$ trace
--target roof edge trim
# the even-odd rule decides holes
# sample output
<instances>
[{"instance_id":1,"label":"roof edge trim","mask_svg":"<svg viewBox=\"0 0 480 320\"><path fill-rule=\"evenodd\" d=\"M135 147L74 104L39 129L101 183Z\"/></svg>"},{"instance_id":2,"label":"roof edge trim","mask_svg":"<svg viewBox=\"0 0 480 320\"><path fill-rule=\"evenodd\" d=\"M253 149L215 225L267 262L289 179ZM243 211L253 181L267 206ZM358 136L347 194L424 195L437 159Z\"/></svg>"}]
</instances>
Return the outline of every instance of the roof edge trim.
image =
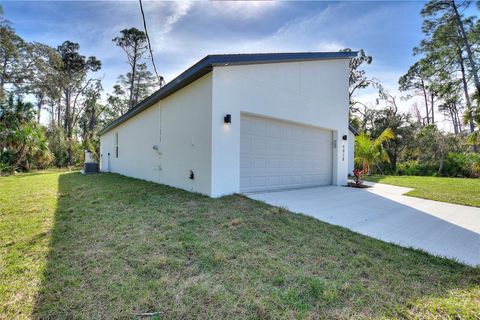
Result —
<instances>
[{"instance_id":1,"label":"roof edge trim","mask_svg":"<svg viewBox=\"0 0 480 320\"><path fill-rule=\"evenodd\" d=\"M356 57L358 52L354 51L348 52L342 52L304 52L282 53L264 53L242 54L220 54L208 55L183 72L174 79L148 97L143 100L124 114L111 122L98 132L98 136L103 135L129 119L163 99L174 93L213 70L213 67L237 65L273 63L292 62L323 60L348 59Z\"/></svg>"}]
</instances>

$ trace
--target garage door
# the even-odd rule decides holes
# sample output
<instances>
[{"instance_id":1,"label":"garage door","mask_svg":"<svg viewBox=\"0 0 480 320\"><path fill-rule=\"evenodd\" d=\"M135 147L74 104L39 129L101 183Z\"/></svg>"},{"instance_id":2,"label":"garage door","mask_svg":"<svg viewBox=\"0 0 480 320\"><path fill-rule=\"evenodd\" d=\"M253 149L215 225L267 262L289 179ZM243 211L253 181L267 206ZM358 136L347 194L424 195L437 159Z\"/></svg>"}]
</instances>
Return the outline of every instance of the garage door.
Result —
<instances>
[{"instance_id":1,"label":"garage door","mask_svg":"<svg viewBox=\"0 0 480 320\"><path fill-rule=\"evenodd\" d=\"M332 131L266 118L247 115L241 115L240 177L240 192L247 192L264 191L332 184Z\"/></svg>"}]
</instances>

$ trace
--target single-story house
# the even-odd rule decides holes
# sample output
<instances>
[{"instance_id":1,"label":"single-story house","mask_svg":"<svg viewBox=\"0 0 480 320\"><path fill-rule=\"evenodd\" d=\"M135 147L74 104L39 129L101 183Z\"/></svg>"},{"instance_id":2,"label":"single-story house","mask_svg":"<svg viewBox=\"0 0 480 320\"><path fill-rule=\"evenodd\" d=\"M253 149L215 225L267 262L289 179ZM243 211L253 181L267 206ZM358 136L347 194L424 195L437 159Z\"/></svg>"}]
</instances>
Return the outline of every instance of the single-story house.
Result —
<instances>
[{"instance_id":1,"label":"single-story house","mask_svg":"<svg viewBox=\"0 0 480 320\"><path fill-rule=\"evenodd\" d=\"M236 193L243 193L327 185L342 185L346 183L349 169L349 126L348 119L349 59L356 56L356 52L305 52L299 53L243 54L208 55L166 85L100 131L100 162L101 170L152 181L215 197Z\"/></svg>"}]
</instances>

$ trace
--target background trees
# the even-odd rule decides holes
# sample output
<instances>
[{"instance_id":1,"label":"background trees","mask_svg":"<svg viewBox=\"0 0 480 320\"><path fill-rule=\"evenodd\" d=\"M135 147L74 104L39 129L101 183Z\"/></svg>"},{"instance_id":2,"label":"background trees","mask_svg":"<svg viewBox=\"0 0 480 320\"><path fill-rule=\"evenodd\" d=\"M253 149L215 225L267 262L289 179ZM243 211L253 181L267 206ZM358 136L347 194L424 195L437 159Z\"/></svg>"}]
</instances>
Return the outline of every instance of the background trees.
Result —
<instances>
[{"instance_id":1,"label":"background trees","mask_svg":"<svg viewBox=\"0 0 480 320\"><path fill-rule=\"evenodd\" d=\"M134 105L152 93L158 85L156 79L142 60L146 54L147 44L145 34L136 28L122 30L120 36L113 41L126 52L131 71L119 77L118 83L104 101L102 96L103 88L100 80L93 75L101 69L101 61L93 56L88 57L80 53L80 44L66 40L56 48L38 42L28 43L17 34L11 23L4 18L0 7L0 173L44 167L51 164L58 166L71 166L83 162L83 150L87 149L96 154L99 148L97 133L106 123L123 114ZM47 113L49 119L45 121Z\"/></svg>"},{"instance_id":2,"label":"background trees","mask_svg":"<svg viewBox=\"0 0 480 320\"><path fill-rule=\"evenodd\" d=\"M20 86L27 76L28 72L28 60L30 48L26 42L22 38L18 36L8 20L5 20L0 14L0 98L6 98L6 86L10 85L13 86Z\"/></svg>"},{"instance_id":3,"label":"background trees","mask_svg":"<svg viewBox=\"0 0 480 320\"><path fill-rule=\"evenodd\" d=\"M63 98L65 102L64 129L66 132L68 160L68 165L73 165L72 140L74 132L74 128L78 121L81 113L85 107L85 102L82 106L81 101L91 83L94 79L87 79L87 75L89 71L95 72L101 68L101 62L92 56L87 58L78 53L80 46L76 43L66 41L57 48L63 63L61 69L61 76L63 80Z\"/></svg>"},{"instance_id":4,"label":"background trees","mask_svg":"<svg viewBox=\"0 0 480 320\"><path fill-rule=\"evenodd\" d=\"M477 17L464 17L461 12L472 4L469 0L458 3L454 0L432 0L425 5L421 13L424 18L422 30L425 36L418 47L414 49L414 54L421 57L399 81L400 90L423 94L426 113L426 126L435 122L429 120L436 110L443 112L451 120L454 134L466 136L467 132L462 126L462 113L473 113L479 107L472 104L472 97L477 96L480 91L480 85L478 73L478 58L480 34L476 32L478 27ZM468 132L473 133L476 125L472 118L468 119ZM478 152L477 144L473 143L473 151Z\"/></svg>"},{"instance_id":5,"label":"background trees","mask_svg":"<svg viewBox=\"0 0 480 320\"><path fill-rule=\"evenodd\" d=\"M375 62L371 56L361 49L358 56L350 61L350 122L363 132L363 143L380 141L381 156L371 161L371 170L383 173L478 176L480 164L477 146L480 142L480 99L478 75L480 47L480 23L477 18L464 15L465 9L472 5L471 1L433 0L427 3L420 14L424 17L423 28L424 38L413 51L416 60L399 80L398 85L403 97L395 97L376 79L367 74L365 67ZM98 154L99 145L97 133L104 125L125 113L160 87L161 83L147 68L148 40L144 32L135 28L122 29L112 43L125 51L127 65L110 92L104 93L101 81L96 75L102 66L100 60L83 52L75 41L65 41L56 48L37 42L28 43L17 34L13 25L4 18L0 11L0 171L26 170L51 164L58 166L81 164L84 148ZM362 103L358 97L359 92L372 89L379 93L370 103ZM397 104L402 99L413 103L410 111L400 109ZM446 132L439 129L443 117L450 122L452 129ZM392 131L393 137L383 140L382 134Z\"/></svg>"},{"instance_id":6,"label":"background trees","mask_svg":"<svg viewBox=\"0 0 480 320\"><path fill-rule=\"evenodd\" d=\"M422 30L425 37L413 51L417 60L398 81L399 89L404 95L402 99L412 102L411 112L399 112L396 99L380 84L372 78L367 77L362 68L373 61L362 50L357 59L352 60L350 79L350 102L351 120L363 133L357 138L356 158L363 157L367 163L371 161L373 152L365 156L365 150L370 151L386 129L391 129L395 136L377 145L377 160L370 170L380 173L462 176L475 177L480 176L480 156L478 152L479 136L479 110L480 106L478 80L478 71L480 48L480 24L476 17L466 17L461 13L472 4L469 0L459 3L453 0L432 0L426 4L421 13L424 18ZM354 96L358 91L368 87L378 88L378 98L375 105L367 105L357 102ZM438 128L437 114L443 114L444 118L452 124L452 132L444 132ZM387 158L381 156L380 148Z\"/></svg>"},{"instance_id":7,"label":"background trees","mask_svg":"<svg viewBox=\"0 0 480 320\"><path fill-rule=\"evenodd\" d=\"M139 83L145 75L146 66L139 63L147 52L148 48L147 38L145 33L135 28L131 28L129 29L120 30L121 36L116 37L112 40L116 45L123 49L127 56L127 60L131 68L130 72L125 75L120 77L119 81L123 86L127 88L129 94L128 103L129 109L136 105L140 99ZM143 75L139 74L143 71Z\"/></svg>"}]
</instances>

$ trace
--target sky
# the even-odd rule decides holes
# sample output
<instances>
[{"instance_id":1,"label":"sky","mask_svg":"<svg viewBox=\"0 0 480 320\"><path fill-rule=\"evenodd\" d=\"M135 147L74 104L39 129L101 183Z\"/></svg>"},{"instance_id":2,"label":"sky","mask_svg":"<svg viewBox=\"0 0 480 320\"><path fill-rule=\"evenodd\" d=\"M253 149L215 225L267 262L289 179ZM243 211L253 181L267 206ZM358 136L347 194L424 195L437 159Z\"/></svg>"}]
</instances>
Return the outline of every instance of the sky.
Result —
<instances>
[{"instance_id":1,"label":"sky","mask_svg":"<svg viewBox=\"0 0 480 320\"><path fill-rule=\"evenodd\" d=\"M267 1L227 2L183 1L179 2L143 1L144 8L156 64L160 74L164 76L167 82L208 54L224 53L327 51L337 51L342 48L363 49L373 57L373 63L365 68L368 76L376 78L396 97L402 110L408 111L413 101L403 101L398 90L398 80L418 58L412 55L412 50L423 37L421 30L422 20L420 12L425 2L417 1L379 1L317 2L311 1L273 2ZM40 1L1 1L5 18L11 21L18 34L27 41L37 41L56 47L66 40L80 43L80 53L86 56L95 56L102 61L102 69L96 75L101 78L105 92L109 92L119 76L129 71L125 53L111 41L122 29L133 27L144 30L138 1L62 1L58 2ZM372 90L364 90L358 100L373 104L376 96ZM449 123L443 123L444 129L449 130Z\"/></svg>"}]
</instances>

